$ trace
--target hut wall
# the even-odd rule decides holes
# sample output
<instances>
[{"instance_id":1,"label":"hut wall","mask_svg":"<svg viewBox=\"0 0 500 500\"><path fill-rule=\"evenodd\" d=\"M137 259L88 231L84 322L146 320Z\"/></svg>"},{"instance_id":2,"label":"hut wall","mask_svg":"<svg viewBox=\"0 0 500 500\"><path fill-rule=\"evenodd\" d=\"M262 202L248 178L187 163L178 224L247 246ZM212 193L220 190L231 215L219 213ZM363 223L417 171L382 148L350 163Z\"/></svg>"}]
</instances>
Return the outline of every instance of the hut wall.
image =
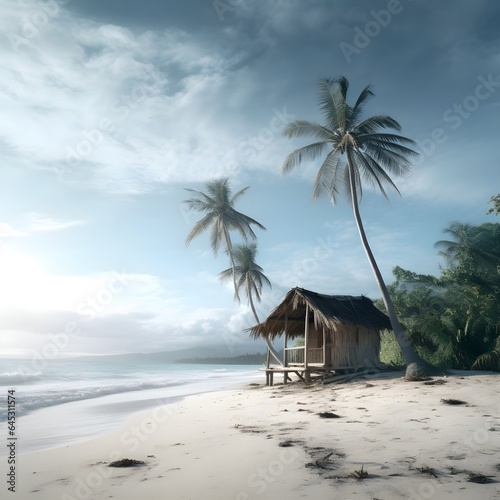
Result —
<instances>
[{"instance_id":1,"label":"hut wall","mask_svg":"<svg viewBox=\"0 0 500 500\"><path fill-rule=\"evenodd\" d=\"M317 330L314 325L311 324L310 327L309 332L308 343L308 347L313 349L315 348L319 348L323 347L323 334L322 330Z\"/></svg>"},{"instance_id":2,"label":"hut wall","mask_svg":"<svg viewBox=\"0 0 500 500\"><path fill-rule=\"evenodd\" d=\"M380 363L379 355L380 351L380 336L378 331L361 326L353 325L344 325L335 332L330 332L327 348L327 361L330 367L334 369L357 368L365 366L378 366Z\"/></svg>"}]
</instances>

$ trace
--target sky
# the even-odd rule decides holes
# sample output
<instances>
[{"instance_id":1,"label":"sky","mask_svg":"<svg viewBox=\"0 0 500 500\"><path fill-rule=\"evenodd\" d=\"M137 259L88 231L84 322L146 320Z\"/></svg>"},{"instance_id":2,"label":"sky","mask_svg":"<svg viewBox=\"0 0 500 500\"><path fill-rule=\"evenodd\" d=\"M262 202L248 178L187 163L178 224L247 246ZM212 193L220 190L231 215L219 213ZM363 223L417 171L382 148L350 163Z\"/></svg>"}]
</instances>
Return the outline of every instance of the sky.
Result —
<instances>
[{"instance_id":1,"label":"sky","mask_svg":"<svg viewBox=\"0 0 500 500\"><path fill-rule=\"evenodd\" d=\"M199 346L217 346L224 356L263 350L263 344L249 339L245 329L255 324L247 303L235 303L231 283L221 284L217 275L228 266L226 255L212 255L206 234L185 247L185 238L201 215L186 210L187 189L203 190L206 181L228 177L233 193L250 185L235 207L263 224L268 230L258 232L258 261L274 287L264 290L258 310L262 320L283 298L290 287L299 286L322 293L380 296L359 239L349 203L343 198L333 207L327 198L311 201L311 191L318 162L304 163L289 175L280 174L285 155L308 141L285 139L281 130L293 119L322 120L317 101L317 84L321 79L345 76L351 81L351 100L369 83L376 95L365 108L366 115L387 114L401 122L402 134L415 140L419 154L408 177L395 180L402 194L390 193L389 201L367 188L361 202L361 212L372 248L386 280L390 284L394 265L420 273L437 274L443 263L433 245L453 220L475 224L495 221L495 215L486 215L490 197L500 192L499 146L500 78L500 4L494 0L333 0L148 0L0 0L0 355L51 358L73 355L168 351Z\"/></svg>"}]
</instances>

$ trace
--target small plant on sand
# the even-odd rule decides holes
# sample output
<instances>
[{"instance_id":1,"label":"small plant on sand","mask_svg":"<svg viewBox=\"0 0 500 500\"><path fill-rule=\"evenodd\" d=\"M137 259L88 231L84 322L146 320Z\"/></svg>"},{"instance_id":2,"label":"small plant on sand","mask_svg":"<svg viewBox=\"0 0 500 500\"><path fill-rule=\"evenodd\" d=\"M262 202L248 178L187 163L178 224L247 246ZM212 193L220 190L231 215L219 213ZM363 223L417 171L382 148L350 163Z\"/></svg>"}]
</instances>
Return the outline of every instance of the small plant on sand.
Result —
<instances>
[{"instance_id":1,"label":"small plant on sand","mask_svg":"<svg viewBox=\"0 0 500 500\"><path fill-rule=\"evenodd\" d=\"M369 473L365 470L363 464L360 470L355 470L347 476L350 478L358 480L363 480L369 477Z\"/></svg>"},{"instance_id":2,"label":"small plant on sand","mask_svg":"<svg viewBox=\"0 0 500 500\"><path fill-rule=\"evenodd\" d=\"M486 476L482 474L469 474L469 476L467 480L468 482L472 482L480 484L486 484L494 482L491 476Z\"/></svg>"},{"instance_id":3,"label":"small plant on sand","mask_svg":"<svg viewBox=\"0 0 500 500\"><path fill-rule=\"evenodd\" d=\"M416 470L423 474L427 474L432 476L434 477L438 477L436 471L432 468L427 466L423 466L421 467L417 467Z\"/></svg>"}]
</instances>

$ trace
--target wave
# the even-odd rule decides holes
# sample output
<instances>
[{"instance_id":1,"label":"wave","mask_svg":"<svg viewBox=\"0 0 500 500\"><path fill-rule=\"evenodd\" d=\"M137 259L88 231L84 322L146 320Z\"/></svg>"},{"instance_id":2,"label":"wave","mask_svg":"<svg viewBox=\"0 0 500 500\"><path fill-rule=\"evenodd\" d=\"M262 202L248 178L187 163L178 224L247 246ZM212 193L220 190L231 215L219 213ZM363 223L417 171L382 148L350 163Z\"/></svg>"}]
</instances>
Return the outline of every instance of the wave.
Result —
<instances>
[{"instance_id":1,"label":"wave","mask_svg":"<svg viewBox=\"0 0 500 500\"><path fill-rule=\"evenodd\" d=\"M135 381L125 384L119 384L95 387L88 387L45 390L37 392L19 394L22 391L18 391L18 396L16 402L16 417L24 415L35 410L72 402L97 398L114 394L129 392L163 388L177 386L186 384L189 381L181 380L176 381L144 382ZM6 405L0 409L0 422L6 421L7 413Z\"/></svg>"},{"instance_id":2,"label":"wave","mask_svg":"<svg viewBox=\"0 0 500 500\"><path fill-rule=\"evenodd\" d=\"M32 384L37 381L41 380L42 376L41 372L26 373L24 372L8 372L4 373L0 373L0 386L7 386L11 387L15 385L23 385Z\"/></svg>"},{"instance_id":3,"label":"wave","mask_svg":"<svg viewBox=\"0 0 500 500\"><path fill-rule=\"evenodd\" d=\"M16 416L22 416L35 410L88 399L92 399L115 394L188 385L195 387L203 386L204 390L208 387L217 387L226 380L238 380L256 374L255 368L246 367L208 366L193 370L176 365L169 367L172 371L166 371L162 366L162 373L158 370L149 370L124 373L117 370L111 373L108 366L91 367L87 366L81 367L66 364L45 373L37 372L24 372L12 367L3 367L5 372L0 374L0 386L16 389ZM0 404L0 422L5 422L7 415L7 404Z\"/></svg>"}]
</instances>

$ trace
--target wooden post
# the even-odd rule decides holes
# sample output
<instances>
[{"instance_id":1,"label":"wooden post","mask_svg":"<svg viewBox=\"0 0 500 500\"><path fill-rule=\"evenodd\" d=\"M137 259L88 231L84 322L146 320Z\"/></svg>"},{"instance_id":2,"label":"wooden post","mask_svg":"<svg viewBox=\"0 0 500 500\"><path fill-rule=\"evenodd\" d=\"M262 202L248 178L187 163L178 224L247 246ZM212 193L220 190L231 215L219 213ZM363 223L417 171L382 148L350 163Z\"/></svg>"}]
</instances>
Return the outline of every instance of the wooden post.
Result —
<instances>
[{"instance_id":1,"label":"wooden post","mask_svg":"<svg viewBox=\"0 0 500 500\"><path fill-rule=\"evenodd\" d=\"M323 365L326 366L326 338L325 329L323 326Z\"/></svg>"},{"instance_id":2,"label":"wooden post","mask_svg":"<svg viewBox=\"0 0 500 500\"><path fill-rule=\"evenodd\" d=\"M304 367L307 371L308 367L308 347L309 325L309 307L307 302L306 304L305 322L304 349Z\"/></svg>"},{"instance_id":3,"label":"wooden post","mask_svg":"<svg viewBox=\"0 0 500 500\"><path fill-rule=\"evenodd\" d=\"M284 344L283 363L284 367L288 367L287 350L287 346L288 338L287 334L288 318L287 310L285 310L285 319Z\"/></svg>"}]
</instances>

